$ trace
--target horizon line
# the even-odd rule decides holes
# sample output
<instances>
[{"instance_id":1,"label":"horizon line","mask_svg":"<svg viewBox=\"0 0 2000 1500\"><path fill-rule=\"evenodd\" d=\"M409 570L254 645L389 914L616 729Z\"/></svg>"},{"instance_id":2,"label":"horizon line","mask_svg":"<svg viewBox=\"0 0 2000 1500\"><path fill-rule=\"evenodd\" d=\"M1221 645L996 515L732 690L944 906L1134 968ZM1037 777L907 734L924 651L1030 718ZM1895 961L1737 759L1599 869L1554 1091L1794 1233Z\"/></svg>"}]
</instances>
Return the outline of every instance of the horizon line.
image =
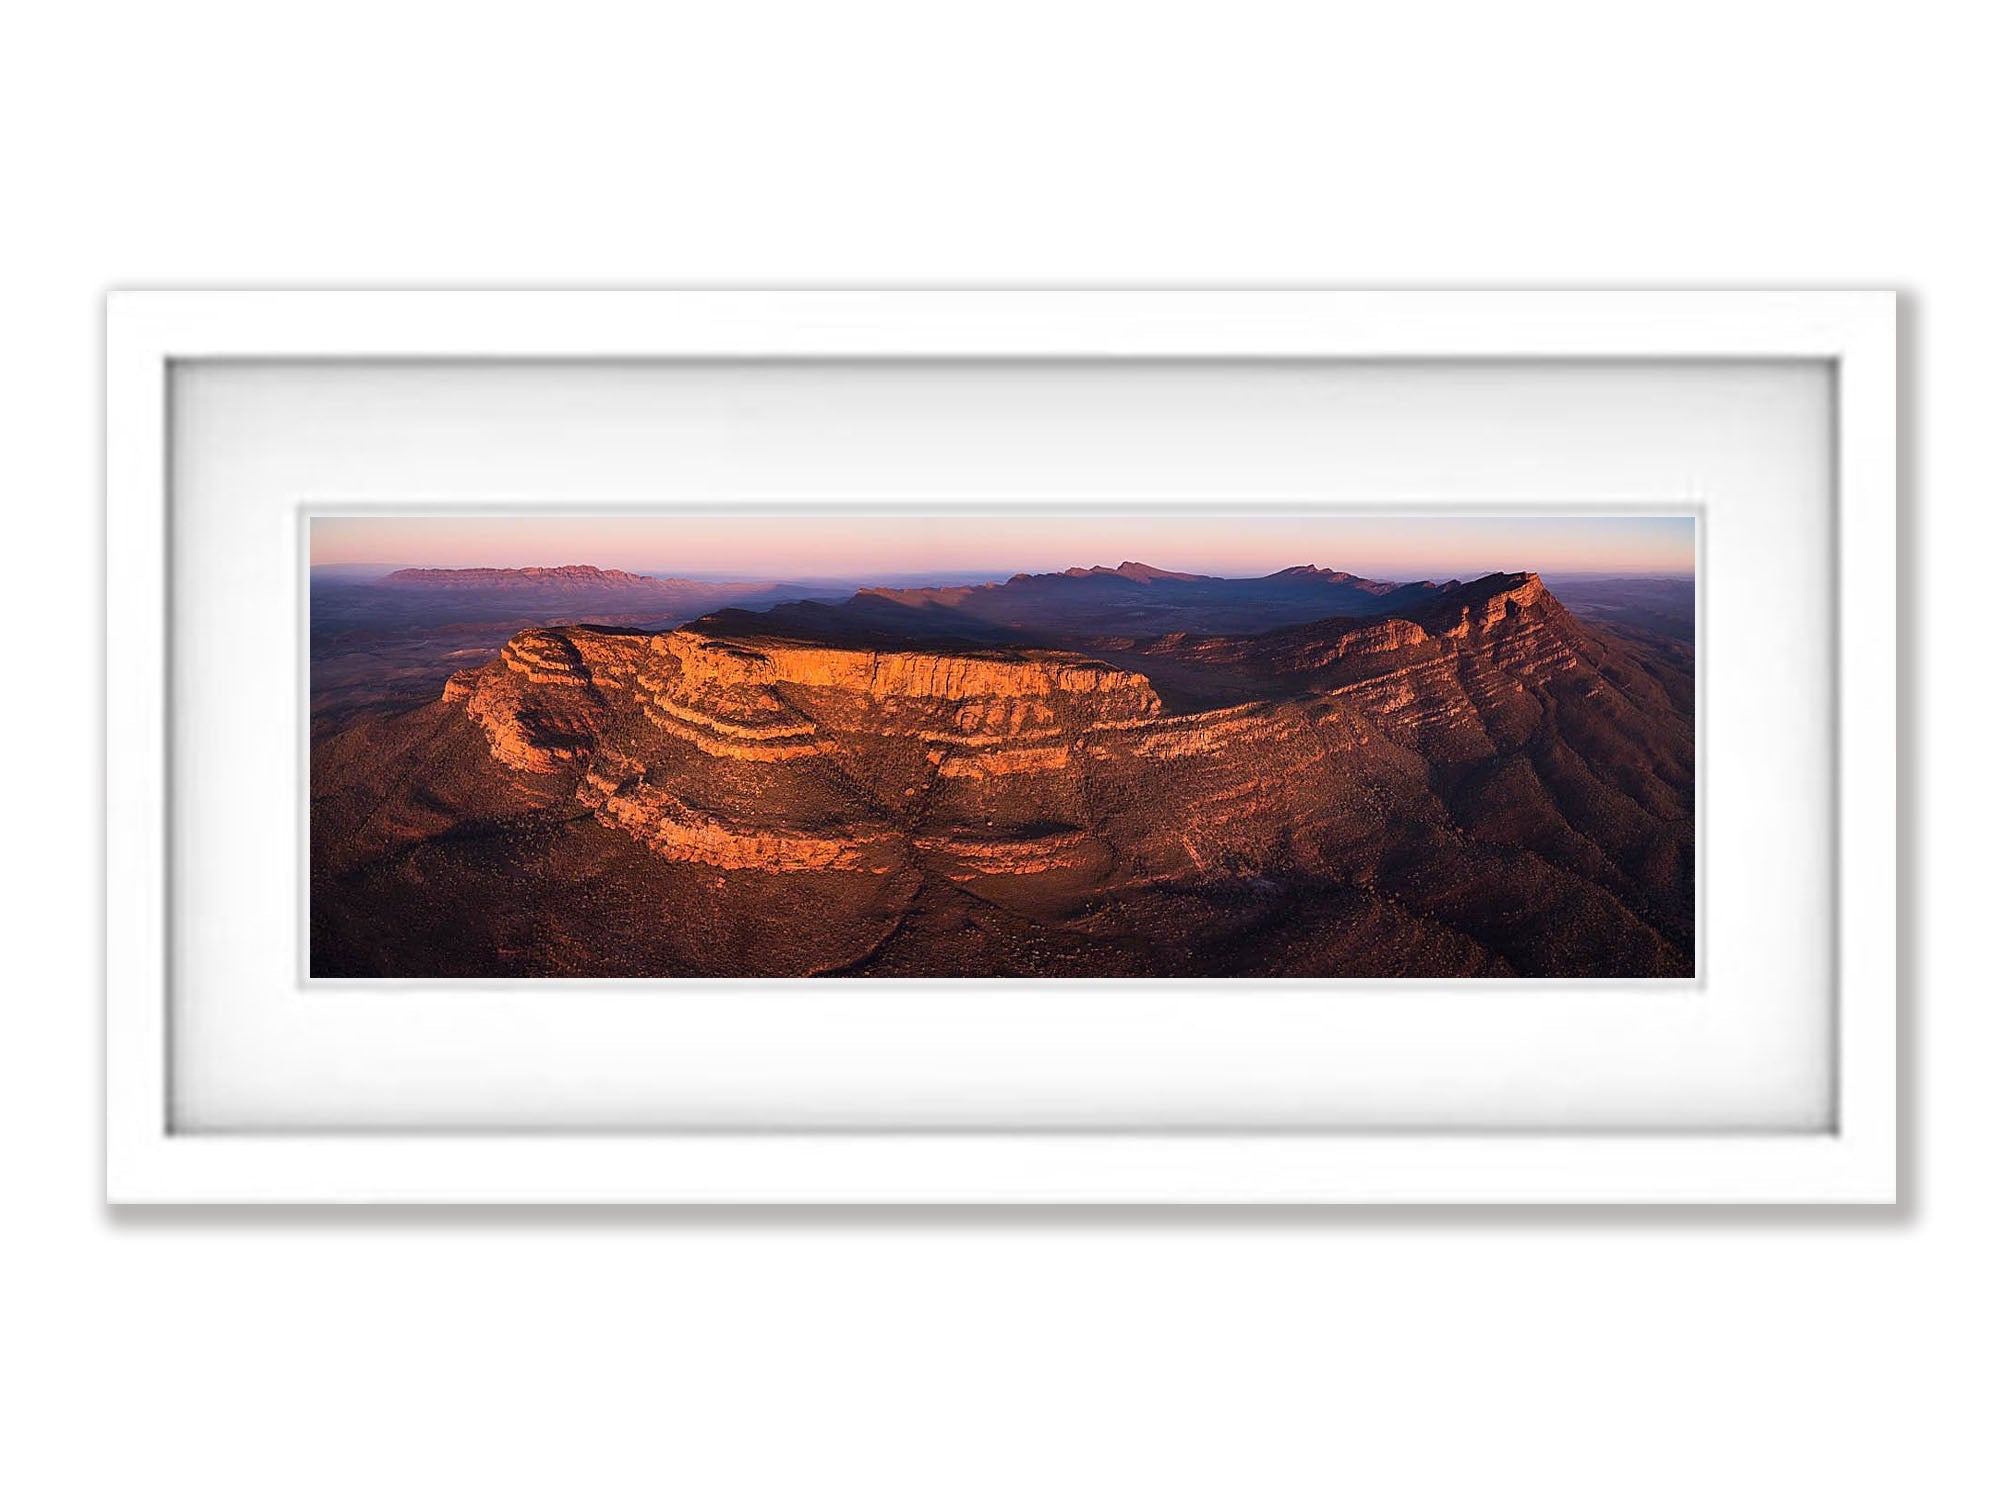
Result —
<instances>
[{"instance_id":1,"label":"horizon line","mask_svg":"<svg viewBox=\"0 0 2000 1500\"><path fill-rule=\"evenodd\" d=\"M1374 582L1410 582L1489 577L1501 574L1526 573L1557 577L1612 577L1694 579L1697 569L1608 567L1455 567L1422 571L1424 576L1388 577L1358 573L1350 569L1311 562L1287 564L1263 573L1204 572L1194 567L1168 568L1127 557L1117 564L1073 564L1065 568L884 568L879 576L978 575L1004 581L1022 577L1055 577L1094 572L1115 575L1128 568L1230 581L1257 581L1300 570L1338 574ZM855 581L878 575L865 572L764 571L726 568L688 570L603 564L580 561L498 564L347 560L332 562L307 562L310 573L327 569L456 572L520 572L538 569L584 568L651 578L709 582Z\"/></svg>"},{"instance_id":2,"label":"horizon line","mask_svg":"<svg viewBox=\"0 0 2000 1500\"><path fill-rule=\"evenodd\" d=\"M1692 516L1314 518L1250 513L1202 516L826 515L651 518L543 516L309 517L307 553L311 563L393 568L406 558L433 559L410 566L519 568L551 557L596 559L590 565L672 576L759 578L1001 577L1064 571L1086 559L1114 571L1119 559L1144 558L1154 567L1224 578L1263 577L1300 564L1300 558L1340 558L1339 569L1376 580L1452 577L1498 570L1691 577L1699 568L1699 518Z\"/></svg>"}]
</instances>

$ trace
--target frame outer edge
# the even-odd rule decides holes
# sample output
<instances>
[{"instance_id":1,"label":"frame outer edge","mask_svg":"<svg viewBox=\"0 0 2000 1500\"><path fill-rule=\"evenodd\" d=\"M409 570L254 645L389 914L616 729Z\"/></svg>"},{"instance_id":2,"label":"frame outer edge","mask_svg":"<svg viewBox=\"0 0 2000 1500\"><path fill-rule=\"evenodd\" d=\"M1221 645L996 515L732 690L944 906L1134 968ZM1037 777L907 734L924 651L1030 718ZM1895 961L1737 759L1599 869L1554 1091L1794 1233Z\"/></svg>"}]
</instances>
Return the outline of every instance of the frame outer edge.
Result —
<instances>
[{"instance_id":1,"label":"frame outer edge","mask_svg":"<svg viewBox=\"0 0 2000 1500\"><path fill-rule=\"evenodd\" d=\"M1896 791L1896 701L1896 294L1886 291L1547 293L1273 291L1134 293L589 292L489 293L111 291L105 297L106 736L105 1199L115 1203L968 1203L1883 1204L1896 1202L1898 1153L1896 861L1850 859L1855 846L1896 850ZM935 1140L910 1167L865 1166L820 1177L803 1163L835 1154L831 1140L771 1170L753 1142L688 1171L628 1140L572 1175L560 1140L373 1141L372 1168L327 1141L175 1138L169 1114L169 683L169 380L176 357L314 354L287 344L288 313L301 302L396 305L415 343L428 339L436 297L470 298L500 313L526 295L574 313L578 339L600 333L629 357L645 339L617 318L621 298L637 295L650 312L685 310L708 340L719 323L740 330L712 352L777 354L799 317L820 319L803 338L808 355L836 346L948 343L980 325L1004 354L1076 358L1074 329L1140 357L1168 357L1211 310L1271 357L1559 357L1583 357L1629 339L1632 358L1767 356L1829 359L1837 368L1837 739L1837 1133L1785 1142L1716 1139L1662 1162L1651 1143L1495 1141L1497 1178L1439 1161L1410 1140L1351 1177L1339 1169L1343 1146L1308 1173L1243 1174L1203 1166L1221 1143L1199 1147L1190 1169L1129 1163L1106 1178L1093 1168L972 1170L978 1150L941 1172L923 1164L949 1143ZM1876 614L1889 590L1888 622L1862 637L1840 628L1864 587ZM1351 311L1376 330L1347 352L1323 347ZM386 356L361 336L317 357ZM459 357L506 358L506 333ZM927 316L969 295L976 317ZM990 332L997 302L1027 325ZM1521 318L1537 320L1543 332L1522 348ZM1408 336L1378 332L1391 309ZM725 1157L747 1171L714 1175ZM110 641L143 643L113 655Z\"/></svg>"}]
</instances>

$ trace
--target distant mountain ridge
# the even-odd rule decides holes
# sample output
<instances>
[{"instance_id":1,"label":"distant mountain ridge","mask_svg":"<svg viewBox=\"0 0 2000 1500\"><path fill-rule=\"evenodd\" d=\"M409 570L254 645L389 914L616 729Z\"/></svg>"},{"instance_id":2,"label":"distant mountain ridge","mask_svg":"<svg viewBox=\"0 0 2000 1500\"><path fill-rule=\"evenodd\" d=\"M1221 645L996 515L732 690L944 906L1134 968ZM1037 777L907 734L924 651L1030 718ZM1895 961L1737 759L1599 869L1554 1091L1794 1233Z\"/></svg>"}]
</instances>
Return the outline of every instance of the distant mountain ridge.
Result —
<instances>
[{"instance_id":1,"label":"distant mountain ridge","mask_svg":"<svg viewBox=\"0 0 2000 1500\"><path fill-rule=\"evenodd\" d=\"M1124 561L1114 569L1100 566L1068 568L1057 575L1040 575L1016 574L1015 579L1029 578L1037 576L1056 576L1076 578L1115 576L1141 583L1160 581L1198 581L1207 576L1161 569L1143 563Z\"/></svg>"},{"instance_id":2,"label":"distant mountain ridge","mask_svg":"<svg viewBox=\"0 0 2000 1500\"><path fill-rule=\"evenodd\" d=\"M832 610L854 628L973 639L1026 635L1050 640L1135 639L1183 630L1253 631L1340 615L1361 616L1415 608L1457 586L1457 581L1397 583L1303 563L1258 577L1227 577L1177 571L1129 559L1115 566L1075 567L1052 573L1018 573L1001 583L925 588L865 588ZM785 623L829 626L824 607L803 611Z\"/></svg>"},{"instance_id":3,"label":"distant mountain ridge","mask_svg":"<svg viewBox=\"0 0 2000 1500\"><path fill-rule=\"evenodd\" d=\"M478 590L515 589L546 590L630 590L659 592L677 588L703 587L712 588L718 585L697 585L688 580L656 577L583 564L513 568L405 568L389 574L380 581L389 587Z\"/></svg>"}]
</instances>

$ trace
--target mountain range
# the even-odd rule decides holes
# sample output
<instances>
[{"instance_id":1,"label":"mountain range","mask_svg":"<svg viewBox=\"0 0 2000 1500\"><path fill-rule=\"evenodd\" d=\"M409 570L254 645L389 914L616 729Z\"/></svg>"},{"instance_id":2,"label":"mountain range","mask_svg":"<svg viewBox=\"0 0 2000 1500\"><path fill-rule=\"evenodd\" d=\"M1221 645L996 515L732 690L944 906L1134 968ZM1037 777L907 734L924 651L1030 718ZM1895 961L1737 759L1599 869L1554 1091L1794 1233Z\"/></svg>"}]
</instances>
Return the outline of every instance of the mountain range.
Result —
<instances>
[{"instance_id":1,"label":"mountain range","mask_svg":"<svg viewBox=\"0 0 2000 1500\"><path fill-rule=\"evenodd\" d=\"M1129 562L964 587L859 590L848 598L718 608L672 625L545 621L511 632L496 653L454 670L421 706L367 710L317 734L312 757L312 972L316 975L1104 975L1689 976L1694 970L1695 700L1692 651L1665 633L1579 620L1533 572L1399 585L1308 566L1247 580L1179 573ZM448 598L462 585L415 579L382 590ZM547 587L498 581L472 593ZM606 576L585 588L637 591Z\"/></svg>"},{"instance_id":2,"label":"mountain range","mask_svg":"<svg viewBox=\"0 0 2000 1500\"><path fill-rule=\"evenodd\" d=\"M954 635L966 638L1018 639L1027 636L1050 640L1151 636L1177 629L1252 630L1340 615L1385 613L1416 605L1453 585L1435 583L1387 584L1309 565L1291 567L1261 578L1226 578L1170 571L1127 560L1115 568L1099 566L1044 574L1018 574L1001 583L937 588L864 588L840 606L840 617L851 627L925 636ZM809 608L777 612L774 624L812 629L818 616Z\"/></svg>"}]
</instances>

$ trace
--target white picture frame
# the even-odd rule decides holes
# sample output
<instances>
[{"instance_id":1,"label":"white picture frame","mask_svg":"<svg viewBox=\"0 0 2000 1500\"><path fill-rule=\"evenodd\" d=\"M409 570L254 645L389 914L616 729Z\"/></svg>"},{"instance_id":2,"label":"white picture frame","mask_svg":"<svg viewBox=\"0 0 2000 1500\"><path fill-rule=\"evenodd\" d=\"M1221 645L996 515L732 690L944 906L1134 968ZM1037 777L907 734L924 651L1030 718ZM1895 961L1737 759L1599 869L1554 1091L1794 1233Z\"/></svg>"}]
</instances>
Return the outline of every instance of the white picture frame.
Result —
<instances>
[{"instance_id":1,"label":"white picture frame","mask_svg":"<svg viewBox=\"0 0 2000 1500\"><path fill-rule=\"evenodd\" d=\"M106 1196L115 1203L1262 1204L1405 1203L1894 1203L1897 1177L1895 715L1894 555L1896 544L1896 318L1894 294L1879 292L1491 292L609 291L603 292L127 292L108 299L106 360L109 637L106 1066ZM1870 629L1835 631L1833 1102L1826 1130L1787 1132L688 1130L640 1132L194 1132L174 1129L171 1108L169 782L170 384L177 362L206 360L907 360L1812 361L1833 372L1834 616L1865 596Z\"/></svg>"}]
</instances>

